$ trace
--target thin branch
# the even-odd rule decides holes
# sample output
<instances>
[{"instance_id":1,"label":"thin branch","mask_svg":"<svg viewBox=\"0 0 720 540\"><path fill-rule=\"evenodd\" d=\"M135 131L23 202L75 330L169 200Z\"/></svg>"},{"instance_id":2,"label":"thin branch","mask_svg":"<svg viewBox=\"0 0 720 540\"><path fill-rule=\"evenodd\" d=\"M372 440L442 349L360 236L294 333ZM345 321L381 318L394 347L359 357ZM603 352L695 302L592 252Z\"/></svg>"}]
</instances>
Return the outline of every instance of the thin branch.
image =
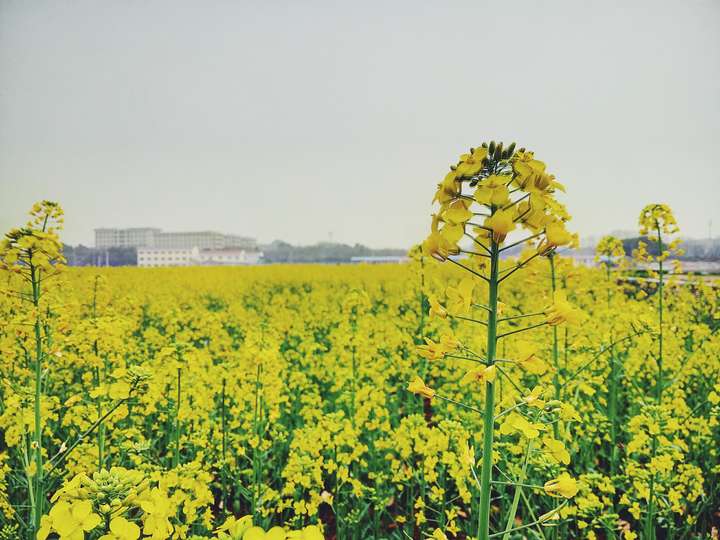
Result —
<instances>
[{"instance_id":1,"label":"thin branch","mask_svg":"<svg viewBox=\"0 0 720 540\"><path fill-rule=\"evenodd\" d=\"M465 224L484 230L491 232L493 232L493 229L486 226L482 225L472 222L469 221Z\"/></svg>"},{"instance_id":2,"label":"thin branch","mask_svg":"<svg viewBox=\"0 0 720 540\"><path fill-rule=\"evenodd\" d=\"M528 204L528 209L514 219L513 222L516 223L522 220L532 209L533 208L529 205Z\"/></svg>"},{"instance_id":3,"label":"thin branch","mask_svg":"<svg viewBox=\"0 0 720 540\"><path fill-rule=\"evenodd\" d=\"M526 392L518 386L503 369L496 365L495 364L496 369L507 379L518 392L522 394Z\"/></svg>"},{"instance_id":4,"label":"thin branch","mask_svg":"<svg viewBox=\"0 0 720 540\"><path fill-rule=\"evenodd\" d=\"M466 234L464 235L470 238L476 244L483 248L489 255L492 253L489 248L488 248L480 242L473 236L467 233L463 233Z\"/></svg>"},{"instance_id":5,"label":"thin branch","mask_svg":"<svg viewBox=\"0 0 720 540\"><path fill-rule=\"evenodd\" d=\"M512 485L525 487L533 489L537 489L542 490L544 489L544 486L537 485L533 485L521 483L501 481L492 481L493 484L506 485Z\"/></svg>"},{"instance_id":6,"label":"thin branch","mask_svg":"<svg viewBox=\"0 0 720 540\"><path fill-rule=\"evenodd\" d=\"M519 319L522 318L532 317L533 316L544 315L544 312L537 312L535 313L518 315L501 318L497 320L498 323L501 322Z\"/></svg>"},{"instance_id":7,"label":"thin branch","mask_svg":"<svg viewBox=\"0 0 720 540\"><path fill-rule=\"evenodd\" d=\"M453 258L448 258L447 260L456 265L464 269L474 275L484 280L488 283L489 283L489 279L481 274L452 259Z\"/></svg>"},{"instance_id":8,"label":"thin branch","mask_svg":"<svg viewBox=\"0 0 720 540\"><path fill-rule=\"evenodd\" d=\"M474 466L474 465L471 464L471 469L474 478L478 487L481 488L481 484L479 479L478 479L476 470Z\"/></svg>"},{"instance_id":9,"label":"thin branch","mask_svg":"<svg viewBox=\"0 0 720 540\"><path fill-rule=\"evenodd\" d=\"M486 326L487 326L487 323L483 321L478 320L467 317L460 316L458 315L454 315L448 314L450 317L458 319L476 323Z\"/></svg>"},{"instance_id":10,"label":"thin branch","mask_svg":"<svg viewBox=\"0 0 720 540\"><path fill-rule=\"evenodd\" d=\"M63 451L58 452L54 457L50 459L49 464L56 460L57 460L48 473L49 477L60 463L87 437L105 420L120 407L124 403L130 399L130 396L119 401L100 418L93 423L84 433L82 433L70 447Z\"/></svg>"},{"instance_id":11,"label":"thin branch","mask_svg":"<svg viewBox=\"0 0 720 540\"><path fill-rule=\"evenodd\" d=\"M503 252L516 246L523 243L538 237L545 233L543 232L545 231L538 233L525 238L519 241L513 243L504 247L498 251Z\"/></svg>"},{"instance_id":12,"label":"thin branch","mask_svg":"<svg viewBox=\"0 0 720 540\"><path fill-rule=\"evenodd\" d=\"M479 354L474 351L470 349L466 346L462 344L461 343L461 348L465 351L466 351L478 358L483 358L483 355Z\"/></svg>"},{"instance_id":13,"label":"thin branch","mask_svg":"<svg viewBox=\"0 0 720 540\"><path fill-rule=\"evenodd\" d=\"M542 526L539 522L532 507L528 498L524 491L521 491L520 493L532 520L536 522L536 527L538 532L543 539L546 538L543 531Z\"/></svg>"},{"instance_id":14,"label":"thin branch","mask_svg":"<svg viewBox=\"0 0 720 540\"><path fill-rule=\"evenodd\" d=\"M471 406L465 404L459 401L454 400L450 398L445 397L438 394L437 395L436 393L434 397L450 402L457 405L468 409L481 415L484 415L483 411L480 410Z\"/></svg>"},{"instance_id":15,"label":"thin branch","mask_svg":"<svg viewBox=\"0 0 720 540\"><path fill-rule=\"evenodd\" d=\"M507 529L501 532L490 534L488 538L493 538L501 536L511 532L513 532L524 529L529 528L549 520L554 516L552 515L558 514L560 509L567 505L567 500L561 504L554 509L544 515L548 516L545 520L539 519L531 523L510 529Z\"/></svg>"},{"instance_id":16,"label":"thin branch","mask_svg":"<svg viewBox=\"0 0 720 540\"><path fill-rule=\"evenodd\" d=\"M535 258L541 255L540 253L535 253L524 261L520 263L498 280L498 283L500 283L506 279L515 272L525 266L531 261Z\"/></svg>"},{"instance_id":17,"label":"thin branch","mask_svg":"<svg viewBox=\"0 0 720 540\"><path fill-rule=\"evenodd\" d=\"M527 194L523 196L516 200L509 203L500 210L506 210L517 204L530 197L530 193L527 193Z\"/></svg>"},{"instance_id":18,"label":"thin branch","mask_svg":"<svg viewBox=\"0 0 720 540\"><path fill-rule=\"evenodd\" d=\"M578 370L574 372L560 388L564 388L571 381L576 379L576 377L593 363L601 356L613 348L617 344L635 337L649 332L649 330L642 330L633 334L627 335L612 342L606 347L604 347L587 362L581 366Z\"/></svg>"},{"instance_id":19,"label":"thin branch","mask_svg":"<svg viewBox=\"0 0 720 540\"><path fill-rule=\"evenodd\" d=\"M680 421L680 425L684 425L686 421L690 419L694 414L702 408L711 403L708 401L704 401L697 406L687 415Z\"/></svg>"},{"instance_id":20,"label":"thin branch","mask_svg":"<svg viewBox=\"0 0 720 540\"><path fill-rule=\"evenodd\" d=\"M518 333L531 330L545 325L549 323L544 321L544 322L533 325L515 330L504 333L499 335L496 339L500 339L516 333Z\"/></svg>"},{"instance_id":21,"label":"thin branch","mask_svg":"<svg viewBox=\"0 0 720 540\"><path fill-rule=\"evenodd\" d=\"M446 358L451 358L462 359L472 361L483 365L487 365L487 363L477 358L475 358L464 356L448 354L445 355Z\"/></svg>"},{"instance_id":22,"label":"thin branch","mask_svg":"<svg viewBox=\"0 0 720 540\"><path fill-rule=\"evenodd\" d=\"M523 405L524 405L528 404L524 401L521 402L516 404L502 411L494 417L494 421L496 421L500 418L518 408Z\"/></svg>"},{"instance_id":23,"label":"thin branch","mask_svg":"<svg viewBox=\"0 0 720 540\"><path fill-rule=\"evenodd\" d=\"M462 253L488 258L490 258L490 255L489 255L482 253L460 249L459 251Z\"/></svg>"},{"instance_id":24,"label":"thin branch","mask_svg":"<svg viewBox=\"0 0 720 540\"><path fill-rule=\"evenodd\" d=\"M496 469L502 476L506 478L510 481L514 480L496 464L493 464L494 469Z\"/></svg>"}]
</instances>

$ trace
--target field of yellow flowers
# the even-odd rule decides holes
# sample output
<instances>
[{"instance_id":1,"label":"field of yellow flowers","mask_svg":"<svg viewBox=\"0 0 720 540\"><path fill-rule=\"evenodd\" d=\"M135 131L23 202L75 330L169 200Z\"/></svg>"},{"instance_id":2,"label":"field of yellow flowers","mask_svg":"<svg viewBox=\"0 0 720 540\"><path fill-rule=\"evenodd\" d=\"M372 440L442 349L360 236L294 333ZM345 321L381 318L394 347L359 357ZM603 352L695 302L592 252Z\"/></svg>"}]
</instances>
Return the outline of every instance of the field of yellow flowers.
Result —
<instances>
[{"instance_id":1,"label":"field of yellow flowers","mask_svg":"<svg viewBox=\"0 0 720 540\"><path fill-rule=\"evenodd\" d=\"M671 539L718 538L720 415L720 292L711 282L667 271L677 228L666 205L648 205L639 222L648 241L627 264L620 241L607 237L598 245L598 268L577 267L561 250L578 240L565 229L569 217L555 196L562 188L531 153L490 143L463 155L438 188L431 234L407 264L372 266L274 266L239 268L64 268L59 239L63 211L54 202L37 203L26 226L10 231L0 249L0 539L122 540L153 539L467 539ZM642 280L627 280L641 262L651 269ZM504 248L525 247L518 255L504 257Z\"/></svg>"}]
</instances>

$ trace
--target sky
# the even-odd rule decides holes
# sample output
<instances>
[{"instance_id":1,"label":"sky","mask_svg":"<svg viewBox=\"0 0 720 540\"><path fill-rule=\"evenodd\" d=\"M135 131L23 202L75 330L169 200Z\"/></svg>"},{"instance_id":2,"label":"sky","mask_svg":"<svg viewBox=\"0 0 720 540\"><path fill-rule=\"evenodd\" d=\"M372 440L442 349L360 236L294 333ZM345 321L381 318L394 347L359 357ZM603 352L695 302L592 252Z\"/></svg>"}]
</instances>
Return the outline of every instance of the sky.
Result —
<instances>
[{"instance_id":1,"label":"sky","mask_svg":"<svg viewBox=\"0 0 720 540\"><path fill-rule=\"evenodd\" d=\"M617 230L636 230L639 211L647 203L666 202L673 208L684 236L703 237L720 233L720 3L716 0L492 1L364 1L0 0L0 231L21 224L34 200L58 200L66 211L65 243L92 245L95 227L157 226L167 230L210 230L302 244L331 240L380 247L408 247L428 235L435 186L462 152L489 139L516 141L534 152L569 190L563 199L574 216L569 228L585 237Z\"/></svg>"}]
</instances>

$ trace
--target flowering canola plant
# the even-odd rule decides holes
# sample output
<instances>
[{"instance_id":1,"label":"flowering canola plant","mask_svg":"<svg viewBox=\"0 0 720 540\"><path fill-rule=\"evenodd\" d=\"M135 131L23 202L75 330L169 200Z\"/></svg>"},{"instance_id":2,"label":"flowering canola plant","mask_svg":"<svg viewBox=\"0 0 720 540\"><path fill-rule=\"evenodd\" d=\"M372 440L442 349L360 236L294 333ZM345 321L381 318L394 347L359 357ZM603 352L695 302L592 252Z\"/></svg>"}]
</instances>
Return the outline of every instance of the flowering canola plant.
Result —
<instances>
[{"instance_id":1,"label":"flowering canola plant","mask_svg":"<svg viewBox=\"0 0 720 540\"><path fill-rule=\"evenodd\" d=\"M548 514L532 523L516 527L515 518L529 459L537 440L543 432L543 447L535 446L536 453L542 453L541 448L554 449L562 455L561 462L566 463L563 443L554 434L546 433L547 427L567 419L557 391L554 399L547 403L542 398L544 389L537 385L531 390L522 387L522 378L512 375L513 370L522 370L517 360L499 358L497 349L499 340L548 325L578 324L584 315L568 301L564 291L556 291L545 309L532 313L502 314L501 284L538 257L551 255L558 247L577 243L577 238L567 231L565 224L570 217L565 208L554 196L565 189L531 152L492 141L464 154L439 185L434 198L441 206L433 217L430 236L422 243L423 253L440 261L449 261L470 274L456 287L447 287L448 304L444 307L431 298L432 313L444 318L456 318L483 327L485 335L478 352L463 345L459 340L450 339L432 356L456 358L474 365L459 382L471 385L475 393L482 396L482 417L483 421L480 472L478 481L477 538L484 540L490 538L490 502L494 480L493 469L499 466L494 456L496 424L500 423L499 435L518 435L525 450L521 472L507 482L516 488L507 516L503 535L541 523L553 515ZM548 494L571 499L577 492L576 480L563 471L556 479L546 482L542 488ZM505 377L521 395L521 399L510 402L504 407L495 400L497 377ZM506 264L500 257L507 250L523 244L534 244L534 251ZM407 389L426 398L442 397L417 377ZM528 231L524 238L509 244L508 237L516 229ZM487 285L487 295L475 293L476 285ZM462 239L471 241L470 249L461 247ZM478 311L485 318L476 319ZM539 322L524 324L526 320Z\"/></svg>"}]
</instances>

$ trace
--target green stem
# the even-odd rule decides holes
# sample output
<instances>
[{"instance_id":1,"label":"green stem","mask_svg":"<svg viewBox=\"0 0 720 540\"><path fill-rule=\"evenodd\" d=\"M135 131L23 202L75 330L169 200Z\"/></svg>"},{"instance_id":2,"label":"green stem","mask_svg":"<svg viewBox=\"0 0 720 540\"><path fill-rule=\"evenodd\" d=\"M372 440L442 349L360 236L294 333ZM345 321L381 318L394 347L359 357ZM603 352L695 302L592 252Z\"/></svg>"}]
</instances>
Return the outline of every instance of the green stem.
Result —
<instances>
[{"instance_id":1,"label":"green stem","mask_svg":"<svg viewBox=\"0 0 720 540\"><path fill-rule=\"evenodd\" d=\"M605 266L606 270L607 286L607 307L609 311L611 307L612 290L611 292L611 271L610 264L606 262Z\"/></svg>"},{"instance_id":2,"label":"green stem","mask_svg":"<svg viewBox=\"0 0 720 540\"><path fill-rule=\"evenodd\" d=\"M521 491L521 496L525 505L525 507L529 514L532 521L535 525L539 537L545 540L545 535L542 526L534 513L533 506L525 492L526 491Z\"/></svg>"},{"instance_id":3,"label":"green stem","mask_svg":"<svg viewBox=\"0 0 720 540\"><path fill-rule=\"evenodd\" d=\"M106 427L105 423L101 423L98 430L98 464L99 470L105 469L105 462L106 458L105 454L106 436ZM103 378L100 382L102 385L107 379L108 367L107 358L104 358ZM98 411L98 417L102 417L102 402L99 400Z\"/></svg>"},{"instance_id":4,"label":"green stem","mask_svg":"<svg viewBox=\"0 0 720 540\"><path fill-rule=\"evenodd\" d=\"M493 460L492 452L493 448L494 424L494 382L486 382L485 389L485 402L483 424L483 446L480 495L480 502L478 522L478 540L488 540L489 534L490 503ZM493 238L491 245L491 266L489 282L489 306L487 326L487 356L486 361L488 366L493 365L495 360L497 341L497 320L499 257L499 247Z\"/></svg>"},{"instance_id":5,"label":"green stem","mask_svg":"<svg viewBox=\"0 0 720 540\"><path fill-rule=\"evenodd\" d=\"M227 514L228 510L227 509L227 457L227 428L225 403L226 395L226 381L223 377L222 384L221 411L222 433L222 466L221 470L222 482L222 501L223 513Z\"/></svg>"},{"instance_id":6,"label":"green stem","mask_svg":"<svg viewBox=\"0 0 720 540\"><path fill-rule=\"evenodd\" d=\"M422 337L424 331L425 317L425 297L424 293L425 287L424 260L424 256L422 254L420 257L420 283L419 300L420 316L419 333Z\"/></svg>"},{"instance_id":7,"label":"green stem","mask_svg":"<svg viewBox=\"0 0 720 540\"><path fill-rule=\"evenodd\" d=\"M662 257L663 247L663 242L659 225L657 228L659 251L659 279L658 302L659 336L658 365L657 384L656 391L658 404L660 404L662 398L663 384L663 306L664 286L663 263Z\"/></svg>"},{"instance_id":8,"label":"green stem","mask_svg":"<svg viewBox=\"0 0 720 540\"><path fill-rule=\"evenodd\" d=\"M104 469L105 453L105 425L101 424L98 431L97 441L98 449L98 470ZM100 276L96 275L93 288L92 313L92 319L94 328L97 336L97 295ZM95 371L97 386L101 385L106 380L108 367L107 364L107 359L104 359L104 368L102 378L100 375L100 371L97 367ZM97 337L96 337L93 343L93 350L95 358L99 358L99 345ZM97 406L98 418L103 417L102 404L102 399L97 399Z\"/></svg>"},{"instance_id":9,"label":"green stem","mask_svg":"<svg viewBox=\"0 0 720 540\"><path fill-rule=\"evenodd\" d=\"M31 459L28 453L28 441L27 437L23 437L22 452L22 460L25 473L28 490L29 502L30 500L31 518L30 522L34 527L34 500L35 502L34 493L34 480L29 470L30 460ZM34 538L31 533L30 540Z\"/></svg>"},{"instance_id":10,"label":"green stem","mask_svg":"<svg viewBox=\"0 0 720 540\"><path fill-rule=\"evenodd\" d=\"M553 383L555 390L555 399L560 401L560 390L561 390L559 378L559 362L558 339L558 330L556 324L553 327L553 364L554 368ZM551 288L554 297L556 290L556 279L555 256L554 252L551 252L548 256L551 272ZM559 440L559 428L557 423L553 427L554 437Z\"/></svg>"},{"instance_id":11,"label":"green stem","mask_svg":"<svg viewBox=\"0 0 720 540\"><path fill-rule=\"evenodd\" d=\"M357 380L358 375L357 372L356 344L357 324L353 316L351 320L352 332L352 345L351 349L352 369L351 392L351 425L355 428L356 404Z\"/></svg>"},{"instance_id":12,"label":"green stem","mask_svg":"<svg viewBox=\"0 0 720 540\"><path fill-rule=\"evenodd\" d=\"M611 475L615 475L617 471L617 461L618 457L617 444L618 422L618 383L617 360L612 342L615 340L611 332L611 345L608 347L610 351L610 370L608 390L608 404L607 413L610 426L610 471ZM607 283L607 306L608 312L610 312L612 301L612 280L610 264L605 264Z\"/></svg>"},{"instance_id":13,"label":"green stem","mask_svg":"<svg viewBox=\"0 0 720 540\"><path fill-rule=\"evenodd\" d=\"M656 394L657 403L660 405L662 401L663 383L663 298L664 294L663 255L663 243L660 225L656 221L656 229L658 237L659 288L658 289L658 322L659 326L658 347ZM654 521L655 505L654 494L655 474L653 474L650 484L648 503L648 511L646 517L644 536L644 540L653 540L655 535ZM652 444L652 457L654 458L657 452L657 437L653 437Z\"/></svg>"},{"instance_id":14,"label":"green stem","mask_svg":"<svg viewBox=\"0 0 720 540\"><path fill-rule=\"evenodd\" d=\"M34 531L39 530L41 517L44 511L44 492L42 442L42 426L41 407L42 385L42 362L43 352L40 315L36 314L34 329L36 352L34 371L35 379L34 414L34 430L33 451L35 467L35 489L34 498L31 502L31 511L33 520ZM40 271L31 264L30 269L33 298L33 304L37 312L39 311L40 295Z\"/></svg>"},{"instance_id":15,"label":"green stem","mask_svg":"<svg viewBox=\"0 0 720 540\"><path fill-rule=\"evenodd\" d=\"M617 387L618 383L617 366L617 361L614 350L611 350L610 357L610 374L608 402L608 415L610 422L610 437L611 441L610 456L610 469L611 475L615 475L617 471L617 460L618 456L617 445L618 421L618 394Z\"/></svg>"},{"instance_id":16,"label":"green stem","mask_svg":"<svg viewBox=\"0 0 720 540\"><path fill-rule=\"evenodd\" d=\"M516 518L517 510L523 487L522 484L525 480L527 467L530 454L532 450L532 440L529 440L527 444L523 466L520 475L518 476L511 508L507 519L505 533L502 540L510 540L510 531Z\"/></svg>"},{"instance_id":17,"label":"green stem","mask_svg":"<svg viewBox=\"0 0 720 540\"><path fill-rule=\"evenodd\" d=\"M179 467L180 461L180 415L181 393L181 368L177 368L177 393L175 413L174 442L175 451L173 457L173 468Z\"/></svg>"},{"instance_id":18,"label":"green stem","mask_svg":"<svg viewBox=\"0 0 720 540\"><path fill-rule=\"evenodd\" d=\"M653 540L655 535L654 520L654 492L656 476L654 473L651 478L649 487L648 508L645 521L644 528L643 540ZM657 438L653 436L652 443L652 452L651 454L654 459L657 449Z\"/></svg>"},{"instance_id":19,"label":"green stem","mask_svg":"<svg viewBox=\"0 0 720 540\"><path fill-rule=\"evenodd\" d=\"M261 365L258 361L256 372L255 391L255 402L254 419L253 421L255 434L257 438L257 444L253 451L253 482L252 509L253 521L255 521L260 491L260 462L259 458L260 454L260 439L261 435L260 422L260 408L261 404L260 389Z\"/></svg>"}]
</instances>

